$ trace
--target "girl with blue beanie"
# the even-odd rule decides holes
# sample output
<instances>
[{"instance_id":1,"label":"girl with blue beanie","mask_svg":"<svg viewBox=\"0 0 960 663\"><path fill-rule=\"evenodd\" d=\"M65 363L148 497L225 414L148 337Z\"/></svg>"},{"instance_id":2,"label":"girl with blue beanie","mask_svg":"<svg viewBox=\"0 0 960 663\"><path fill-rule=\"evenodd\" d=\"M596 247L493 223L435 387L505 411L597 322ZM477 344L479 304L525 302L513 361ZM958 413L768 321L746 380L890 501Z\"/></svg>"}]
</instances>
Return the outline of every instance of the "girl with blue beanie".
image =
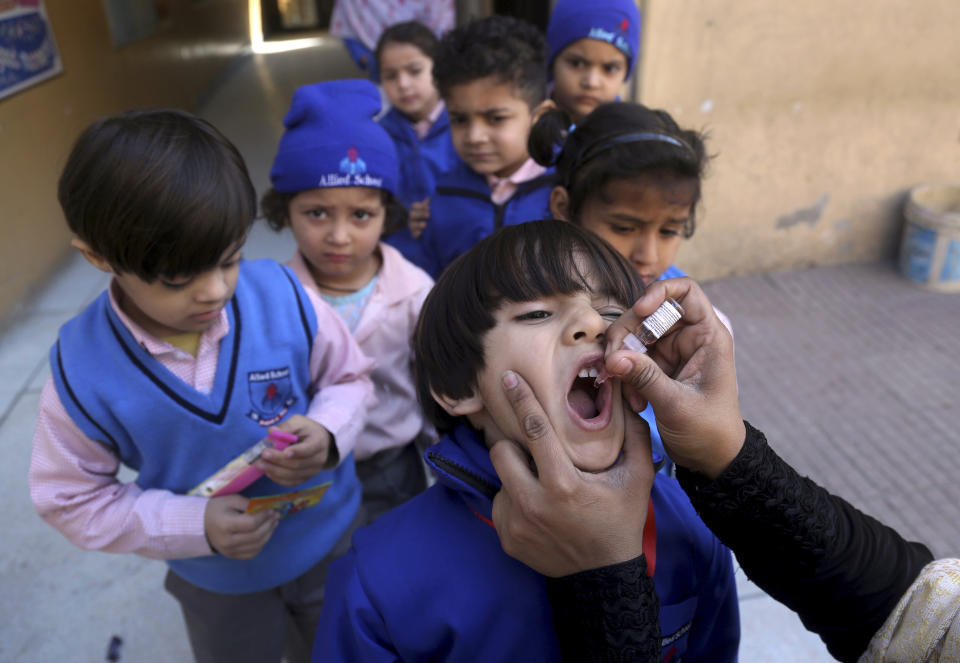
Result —
<instances>
[{"instance_id":1,"label":"girl with blue beanie","mask_svg":"<svg viewBox=\"0 0 960 663\"><path fill-rule=\"evenodd\" d=\"M553 85L551 97L560 109L566 112L572 122L576 123L600 104L617 100L622 86L632 73L638 56L641 18L635 0L557 0L548 25L546 35L550 51L548 63Z\"/></svg>"},{"instance_id":2,"label":"girl with blue beanie","mask_svg":"<svg viewBox=\"0 0 960 663\"><path fill-rule=\"evenodd\" d=\"M380 37L375 52L383 90L392 107L378 120L396 144L400 168L399 199L409 209L409 222L407 227L385 239L413 263L422 266L425 260L420 238L430 216L430 200L438 176L451 168L459 161L451 139L448 113L433 80L433 58L440 40L428 27L417 21L408 21L390 26Z\"/></svg>"},{"instance_id":3,"label":"girl with blue beanie","mask_svg":"<svg viewBox=\"0 0 960 663\"><path fill-rule=\"evenodd\" d=\"M585 117L570 132L566 115L557 109L544 113L532 129L528 146L532 158L542 165L556 167L558 183L550 193L550 209L554 218L570 221L603 238L630 262L646 286L655 280L686 276L673 262L682 242L693 235L703 179L709 159L703 133L679 127L667 112L628 102L606 103ZM662 448L651 407L641 413L650 424L654 452L664 457L664 470L670 472L672 465ZM722 312L716 312L732 334L730 322Z\"/></svg>"},{"instance_id":4,"label":"girl with blue beanie","mask_svg":"<svg viewBox=\"0 0 960 663\"><path fill-rule=\"evenodd\" d=\"M429 444L436 438L418 406L413 382L411 340L421 306L433 283L428 275L405 259L396 249L380 241L383 235L406 224L406 210L398 201L399 184L397 151L390 136L374 119L381 109L379 92L374 84L365 80L338 80L302 86L295 92L271 172L272 186L260 203L268 223L277 231L289 226L299 246L289 265L305 287L315 291L342 316L364 353L377 361L372 376L378 404L368 412L367 422L354 449L357 474L363 485L363 503L368 521L426 488L426 476L416 443Z\"/></svg>"}]
</instances>

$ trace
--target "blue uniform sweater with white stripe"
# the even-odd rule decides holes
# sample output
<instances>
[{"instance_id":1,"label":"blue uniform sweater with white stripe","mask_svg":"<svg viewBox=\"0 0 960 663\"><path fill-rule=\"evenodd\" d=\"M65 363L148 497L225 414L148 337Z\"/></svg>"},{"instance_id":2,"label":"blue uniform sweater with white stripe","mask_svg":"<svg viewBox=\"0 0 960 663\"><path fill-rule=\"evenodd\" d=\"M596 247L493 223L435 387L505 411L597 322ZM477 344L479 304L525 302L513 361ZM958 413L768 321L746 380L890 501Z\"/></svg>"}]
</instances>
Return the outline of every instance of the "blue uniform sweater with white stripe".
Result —
<instances>
[{"instance_id":1,"label":"blue uniform sweater with white stripe","mask_svg":"<svg viewBox=\"0 0 960 663\"><path fill-rule=\"evenodd\" d=\"M471 248L478 242L503 226L514 225L550 217L549 206L549 195L556 182L553 169L532 180L519 184L513 195L503 204L492 203L490 188L485 177L477 173L462 161L450 171L439 177L431 203L431 217L423 236L423 245L427 262L422 267L435 278L457 257Z\"/></svg>"},{"instance_id":2,"label":"blue uniform sweater with white stripe","mask_svg":"<svg viewBox=\"0 0 960 663\"><path fill-rule=\"evenodd\" d=\"M471 428L462 425L426 452L428 462L438 475L438 482L425 492L354 533L352 551L331 564L324 608L313 649L313 662L361 662L366 663L442 661L478 663L561 661L544 577L504 553L491 523L492 499L501 486L482 439ZM739 612L730 553L702 523L675 479L656 475L651 495L656 530L655 585L659 599L664 661L725 663L738 660Z\"/></svg>"},{"instance_id":3,"label":"blue uniform sweater with white stripe","mask_svg":"<svg viewBox=\"0 0 960 663\"><path fill-rule=\"evenodd\" d=\"M267 427L294 414L305 414L310 401L309 358L318 324L311 303L290 270L272 261L242 262L235 292L227 307L230 330L221 341L215 379L211 392L203 395L175 376L141 346L113 310L106 292L62 328L50 356L54 382L60 398L72 420L89 437L110 449L125 465L139 472L136 482L143 489L162 489L183 495L266 435ZM253 560L236 560L217 555L167 561L173 570L192 584L220 593L246 593L274 587L303 574L329 552L351 523L361 500L351 454L334 470L323 472L296 487L284 487L263 476L241 493L247 497L285 493L332 482L319 504L283 519L262 551Z\"/></svg>"}]
</instances>

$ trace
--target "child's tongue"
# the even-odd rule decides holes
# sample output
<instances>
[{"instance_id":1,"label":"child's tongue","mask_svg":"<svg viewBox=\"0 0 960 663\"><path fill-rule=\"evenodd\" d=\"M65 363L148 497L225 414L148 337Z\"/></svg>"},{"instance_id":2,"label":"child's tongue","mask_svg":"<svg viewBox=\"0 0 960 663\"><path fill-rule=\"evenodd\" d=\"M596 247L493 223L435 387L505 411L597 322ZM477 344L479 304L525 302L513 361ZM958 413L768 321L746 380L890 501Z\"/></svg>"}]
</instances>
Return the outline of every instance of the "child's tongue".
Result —
<instances>
[{"instance_id":1,"label":"child's tongue","mask_svg":"<svg viewBox=\"0 0 960 663\"><path fill-rule=\"evenodd\" d=\"M572 408L579 416L585 420L594 418L597 414L595 403L592 396L585 389L574 387L570 392L567 397L568 402Z\"/></svg>"}]
</instances>

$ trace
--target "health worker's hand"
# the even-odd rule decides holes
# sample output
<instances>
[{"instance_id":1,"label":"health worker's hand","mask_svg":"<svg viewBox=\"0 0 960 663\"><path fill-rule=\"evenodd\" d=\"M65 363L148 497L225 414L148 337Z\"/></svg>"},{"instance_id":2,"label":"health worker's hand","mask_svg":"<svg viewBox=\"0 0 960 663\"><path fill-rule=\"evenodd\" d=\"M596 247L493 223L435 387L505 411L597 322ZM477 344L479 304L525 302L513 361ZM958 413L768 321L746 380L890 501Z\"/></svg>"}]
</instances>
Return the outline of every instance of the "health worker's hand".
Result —
<instances>
[{"instance_id":1,"label":"health worker's hand","mask_svg":"<svg viewBox=\"0 0 960 663\"><path fill-rule=\"evenodd\" d=\"M204 511L204 526L207 539L214 551L231 558L245 560L255 557L271 537L280 519L278 514L272 510L266 510L251 514L244 513L249 500L243 496L234 494L220 497L210 498Z\"/></svg>"},{"instance_id":2,"label":"health worker's hand","mask_svg":"<svg viewBox=\"0 0 960 663\"><path fill-rule=\"evenodd\" d=\"M623 381L624 394L634 411L641 411L648 402L652 404L661 438L668 455L681 466L715 479L729 464L742 447L746 432L739 408L732 336L716 315L710 302L699 286L689 277L652 282L631 309L607 329L606 369L610 375ZM634 352L622 346L623 338L644 318L654 312L668 296L681 303L684 310L683 318L645 354Z\"/></svg>"},{"instance_id":3,"label":"health worker's hand","mask_svg":"<svg viewBox=\"0 0 960 663\"><path fill-rule=\"evenodd\" d=\"M505 552L544 575L556 577L631 560L643 552L643 532L654 473L652 462L649 429L642 418L624 408L625 436L622 456L614 467L599 473L583 472L574 466L564 450L541 405L526 382L514 372L506 371L502 378L506 396L526 437L521 441L500 440L490 450L491 459L503 485L493 502L493 521ZM522 446L526 446L535 463L537 474L532 471Z\"/></svg>"},{"instance_id":4,"label":"health worker's hand","mask_svg":"<svg viewBox=\"0 0 960 663\"><path fill-rule=\"evenodd\" d=\"M409 211L408 221L408 225L410 233L415 239L420 237L424 231L430 216L430 199L428 198L421 201L411 203Z\"/></svg>"},{"instance_id":5,"label":"health worker's hand","mask_svg":"<svg viewBox=\"0 0 960 663\"><path fill-rule=\"evenodd\" d=\"M321 471L328 469L337 463L338 456L330 434L322 425L307 417L300 415L294 415L276 426L276 429L295 434L299 440L282 450L272 449L265 449L255 465L276 483L286 486L295 486L312 478Z\"/></svg>"}]
</instances>

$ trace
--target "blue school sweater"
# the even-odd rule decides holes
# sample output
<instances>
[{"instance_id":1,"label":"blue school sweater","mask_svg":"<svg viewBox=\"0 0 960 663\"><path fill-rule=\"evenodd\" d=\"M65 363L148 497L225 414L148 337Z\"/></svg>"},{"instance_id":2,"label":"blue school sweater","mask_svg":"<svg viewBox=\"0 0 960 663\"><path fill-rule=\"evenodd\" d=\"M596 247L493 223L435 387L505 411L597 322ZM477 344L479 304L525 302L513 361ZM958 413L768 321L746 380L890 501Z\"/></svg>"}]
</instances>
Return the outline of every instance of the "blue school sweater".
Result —
<instances>
[{"instance_id":1,"label":"blue school sweater","mask_svg":"<svg viewBox=\"0 0 960 663\"><path fill-rule=\"evenodd\" d=\"M492 499L501 486L483 442L471 428L461 425L425 454L439 481L424 493L354 533L352 551L331 564L325 602L312 654L314 662L472 662L561 661L544 577L504 553L491 523ZM730 552L706 528L675 480L657 474L651 496L655 517L656 547L654 581L659 599L664 661L724 663L738 659L739 613Z\"/></svg>"},{"instance_id":2,"label":"blue school sweater","mask_svg":"<svg viewBox=\"0 0 960 663\"><path fill-rule=\"evenodd\" d=\"M454 167L459 160L450 136L448 112L445 108L421 141L408 119L394 107L378 121L392 138L397 149L400 173L398 198L408 209L412 202L421 201L432 196L437 178L443 173ZM421 267L426 263L421 238L413 239L409 229L405 228L387 237L383 240L398 249L408 260Z\"/></svg>"},{"instance_id":3,"label":"blue school sweater","mask_svg":"<svg viewBox=\"0 0 960 663\"><path fill-rule=\"evenodd\" d=\"M109 448L125 465L139 472L136 482L142 489L162 489L183 495L266 435L267 427L294 414L305 414L310 401L309 357L318 326L313 308L302 287L289 269L267 260L241 263L236 290L227 307L230 331L221 341L214 387L209 394L200 393L175 376L140 346L112 308L107 291L62 328L50 355L54 384L66 411L85 435ZM319 504L283 519L262 551L253 560L236 560L217 555L167 561L170 567L184 579L207 590L227 594L259 591L280 585L304 573L328 553L350 525L361 499L351 454L337 467L295 487L282 486L263 476L241 493L247 497L285 493L332 482Z\"/></svg>"},{"instance_id":4,"label":"blue school sweater","mask_svg":"<svg viewBox=\"0 0 960 663\"><path fill-rule=\"evenodd\" d=\"M453 169L439 177L431 203L431 217L422 239L427 263L421 266L435 278L457 257L471 248L479 241L501 227L550 217L549 206L549 195L556 181L553 169L534 179L520 184L510 199L499 205L492 202L490 188L485 178L461 161Z\"/></svg>"}]
</instances>

